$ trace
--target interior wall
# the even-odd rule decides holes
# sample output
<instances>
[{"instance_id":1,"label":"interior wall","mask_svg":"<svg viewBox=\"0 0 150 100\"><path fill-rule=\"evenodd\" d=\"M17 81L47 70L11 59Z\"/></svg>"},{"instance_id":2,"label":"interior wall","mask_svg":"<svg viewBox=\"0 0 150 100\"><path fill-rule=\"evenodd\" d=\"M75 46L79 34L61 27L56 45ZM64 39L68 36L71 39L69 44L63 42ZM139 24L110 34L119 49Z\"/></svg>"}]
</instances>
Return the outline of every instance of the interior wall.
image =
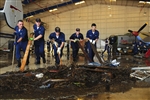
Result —
<instances>
[{"instance_id":1,"label":"interior wall","mask_svg":"<svg viewBox=\"0 0 150 100\"><path fill-rule=\"evenodd\" d=\"M86 33L91 27L92 22L97 24L97 30L99 30L100 34L100 38L103 39L111 35L115 34L119 35L120 34L124 34L128 32L128 29L135 30L135 31L139 29L145 22L149 22L149 24L144 28L143 32L150 32L150 9L148 8L143 8L141 12L140 11L141 8L137 7L119 6L112 5L110 10L109 8L108 10L108 5L103 5L98 4L94 5L81 8L66 12L51 16L49 16L41 18L43 22L45 22L47 25L48 26L46 30L45 40L47 40L50 33L53 32L55 27L58 26L62 29L60 30L66 34L66 40L68 40L71 34L75 32L75 30L77 27L81 29L81 34L82 32L85 38L86 35ZM12 33L14 31L8 27L5 22L6 21L1 21L0 26L1 24L0 32L8 33ZM25 26L28 30L28 31L30 34L33 30L33 23L24 21ZM146 15L144 15L144 12L146 12ZM109 15L111 14L112 16Z\"/></svg>"},{"instance_id":2,"label":"interior wall","mask_svg":"<svg viewBox=\"0 0 150 100\"><path fill-rule=\"evenodd\" d=\"M100 34L100 38L103 39L113 34L118 34L116 35L124 34L128 32L128 29L137 30L146 22L149 22L148 26L145 27L143 31L144 32L150 32L150 12L149 8L144 8L140 13L140 9L142 9L137 7L117 6L111 6L111 10L110 8L109 10L107 5L103 5L97 4L98 5L94 5L86 7L85 7L70 11L62 13L57 15L44 17L44 18L41 19L50 26L47 28L46 35L45 39L48 39L49 34L55 30L53 29L57 26L59 26L61 29L66 35L66 39L69 39L70 35L75 32L75 30L78 26L81 30L81 33L83 33L85 38L85 36L88 29L89 30L91 28L91 24L94 23L98 24L97 25L97 30L99 30ZM144 15L144 12L146 12L146 15ZM109 15L111 14L112 16Z\"/></svg>"}]
</instances>

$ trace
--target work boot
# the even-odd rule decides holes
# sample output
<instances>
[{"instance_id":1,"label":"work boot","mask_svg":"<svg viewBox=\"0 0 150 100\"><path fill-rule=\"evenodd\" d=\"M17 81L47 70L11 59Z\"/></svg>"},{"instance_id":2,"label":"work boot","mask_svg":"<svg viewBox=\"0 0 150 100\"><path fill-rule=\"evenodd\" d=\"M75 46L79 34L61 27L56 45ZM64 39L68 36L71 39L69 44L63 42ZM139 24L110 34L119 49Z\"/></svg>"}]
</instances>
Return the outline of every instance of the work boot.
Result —
<instances>
[{"instance_id":1,"label":"work boot","mask_svg":"<svg viewBox=\"0 0 150 100\"><path fill-rule=\"evenodd\" d=\"M29 63L29 61L27 61L26 64L27 66Z\"/></svg>"},{"instance_id":2,"label":"work boot","mask_svg":"<svg viewBox=\"0 0 150 100\"><path fill-rule=\"evenodd\" d=\"M36 65L40 64L40 61L36 61L35 63Z\"/></svg>"},{"instance_id":3,"label":"work boot","mask_svg":"<svg viewBox=\"0 0 150 100\"><path fill-rule=\"evenodd\" d=\"M18 63L16 67L20 68L21 66L21 60L17 60L17 64Z\"/></svg>"},{"instance_id":4,"label":"work boot","mask_svg":"<svg viewBox=\"0 0 150 100\"><path fill-rule=\"evenodd\" d=\"M44 57L43 59L43 63L46 63L46 59Z\"/></svg>"}]
</instances>

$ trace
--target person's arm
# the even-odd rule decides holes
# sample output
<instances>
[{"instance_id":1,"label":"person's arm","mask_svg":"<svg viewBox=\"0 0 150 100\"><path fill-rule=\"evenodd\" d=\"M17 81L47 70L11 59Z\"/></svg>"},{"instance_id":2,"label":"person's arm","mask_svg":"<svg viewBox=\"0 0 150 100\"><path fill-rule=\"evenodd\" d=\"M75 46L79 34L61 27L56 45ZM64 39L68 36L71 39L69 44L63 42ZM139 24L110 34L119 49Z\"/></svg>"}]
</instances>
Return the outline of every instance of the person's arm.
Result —
<instances>
[{"instance_id":1,"label":"person's arm","mask_svg":"<svg viewBox=\"0 0 150 100\"><path fill-rule=\"evenodd\" d=\"M91 39L89 37L89 31L87 31L86 35L86 39L90 41Z\"/></svg>"},{"instance_id":2,"label":"person's arm","mask_svg":"<svg viewBox=\"0 0 150 100\"><path fill-rule=\"evenodd\" d=\"M97 34L98 34L95 40L97 42L99 38L99 32L97 30Z\"/></svg>"},{"instance_id":3,"label":"person's arm","mask_svg":"<svg viewBox=\"0 0 150 100\"><path fill-rule=\"evenodd\" d=\"M22 41L23 37L24 39L27 33L27 31L24 27L23 29L21 37L17 40L18 43Z\"/></svg>"},{"instance_id":4,"label":"person's arm","mask_svg":"<svg viewBox=\"0 0 150 100\"><path fill-rule=\"evenodd\" d=\"M63 47L65 43L65 34L63 34L63 37L62 42L60 46L60 48L64 48Z\"/></svg>"},{"instance_id":5,"label":"person's arm","mask_svg":"<svg viewBox=\"0 0 150 100\"><path fill-rule=\"evenodd\" d=\"M73 33L70 37L70 41L74 42Z\"/></svg>"},{"instance_id":6,"label":"person's arm","mask_svg":"<svg viewBox=\"0 0 150 100\"><path fill-rule=\"evenodd\" d=\"M35 39L34 37L34 41L38 40L43 37L45 31L44 27L42 27L40 32L40 36L39 34Z\"/></svg>"},{"instance_id":7,"label":"person's arm","mask_svg":"<svg viewBox=\"0 0 150 100\"><path fill-rule=\"evenodd\" d=\"M81 35L80 41L83 41L84 38L83 37L82 32Z\"/></svg>"},{"instance_id":8,"label":"person's arm","mask_svg":"<svg viewBox=\"0 0 150 100\"><path fill-rule=\"evenodd\" d=\"M34 41L35 41L43 37L43 35L39 34L41 35L38 35L35 39L34 37Z\"/></svg>"}]
</instances>

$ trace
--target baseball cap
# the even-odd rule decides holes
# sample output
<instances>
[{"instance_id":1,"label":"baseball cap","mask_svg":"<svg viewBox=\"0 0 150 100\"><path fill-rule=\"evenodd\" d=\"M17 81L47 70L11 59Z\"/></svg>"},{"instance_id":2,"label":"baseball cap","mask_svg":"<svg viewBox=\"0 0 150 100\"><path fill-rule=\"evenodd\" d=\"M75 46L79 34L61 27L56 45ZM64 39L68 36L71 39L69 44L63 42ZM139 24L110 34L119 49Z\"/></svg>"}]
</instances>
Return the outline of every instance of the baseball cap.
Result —
<instances>
[{"instance_id":1,"label":"baseball cap","mask_svg":"<svg viewBox=\"0 0 150 100\"><path fill-rule=\"evenodd\" d=\"M41 20L42 19L38 18L34 21L39 22L41 22Z\"/></svg>"},{"instance_id":2,"label":"baseball cap","mask_svg":"<svg viewBox=\"0 0 150 100\"><path fill-rule=\"evenodd\" d=\"M56 27L55 30L55 32L60 32L60 28L58 27Z\"/></svg>"}]
</instances>

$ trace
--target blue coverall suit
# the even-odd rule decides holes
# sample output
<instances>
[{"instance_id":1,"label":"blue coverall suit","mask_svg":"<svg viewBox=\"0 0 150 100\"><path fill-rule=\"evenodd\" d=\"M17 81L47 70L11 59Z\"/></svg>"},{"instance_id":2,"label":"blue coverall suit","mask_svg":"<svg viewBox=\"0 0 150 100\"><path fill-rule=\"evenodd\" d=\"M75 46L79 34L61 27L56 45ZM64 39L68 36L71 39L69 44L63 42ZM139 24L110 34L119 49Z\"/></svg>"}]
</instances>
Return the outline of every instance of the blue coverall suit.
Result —
<instances>
[{"instance_id":1,"label":"blue coverall suit","mask_svg":"<svg viewBox=\"0 0 150 100\"><path fill-rule=\"evenodd\" d=\"M73 57L73 61L76 61L79 49L78 43L76 42L71 41L72 53ZM75 40L76 39L80 39L78 40L83 39L83 36L80 32L77 37L76 33L75 33L71 35L70 38L71 39Z\"/></svg>"},{"instance_id":2,"label":"blue coverall suit","mask_svg":"<svg viewBox=\"0 0 150 100\"><path fill-rule=\"evenodd\" d=\"M44 38L45 32L45 28L41 25L38 29L36 24L33 25L34 33L35 38L40 35L41 35L43 36L39 39L34 41L35 50L36 58L37 63L40 63L40 57L42 57L43 61L44 64L46 62L45 57L44 45L45 43Z\"/></svg>"},{"instance_id":3,"label":"blue coverall suit","mask_svg":"<svg viewBox=\"0 0 150 100\"><path fill-rule=\"evenodd\" d=\"M62 50L63 52L63 48L62 46L61 51L60 58L59 57L58 53L57 52L57 48L60 47L63 41L64 43L65 41L65 34L62 32L60 32L59 37L56 37L56 33L54 32L50 34L49 39L52 39L50 40L54 39L54 41L58 43L58 47L55 46L57 45L53 44L52 47L53 45L55 59L56 64L60 64L60 60L61 56L62 58L62 52L63 54Z\"/></svg>"},{"instance_id":4,"label":"blue coverall suit","mask_svg":"<svg viewBox=\"0 0 150 100\"><path fill-rule=\"evenodd\" d=\"M92 41L99 38L99 31L95 30L94 35L92 31L93 30L89 30L86 35L86 38L88 38L92 40ZM94 53L90 44L90 41L89 41L86 43L87 47L86 46L88 54L91 60L94 62L93 57L94 59ZM96 42L94 46L95 46L96 49Z\"/></svg>"},{"instance_id":5,"label":"blue coverall suit","mask_svg":"<svg viewBox=\"0 0 150 100\"><path fill-rule=\"evenodd\" d=\"M24 26L20 31L17 25L15 28L15 32L14 35L16 35L16 41L15 41L16 45L16 57L17 61L20 61L21 59L21 55L20 52L22 48L23 52L27 51L26 50L26 49L28 42L28 33L26 28ZM19 42L17 42L19 39L20 38L21 38L23 39ZM27 62L28 64L29 62L29 57L28 55ZM18 67L20 67L19 65Z\"/></svg>"}]
</instances>

